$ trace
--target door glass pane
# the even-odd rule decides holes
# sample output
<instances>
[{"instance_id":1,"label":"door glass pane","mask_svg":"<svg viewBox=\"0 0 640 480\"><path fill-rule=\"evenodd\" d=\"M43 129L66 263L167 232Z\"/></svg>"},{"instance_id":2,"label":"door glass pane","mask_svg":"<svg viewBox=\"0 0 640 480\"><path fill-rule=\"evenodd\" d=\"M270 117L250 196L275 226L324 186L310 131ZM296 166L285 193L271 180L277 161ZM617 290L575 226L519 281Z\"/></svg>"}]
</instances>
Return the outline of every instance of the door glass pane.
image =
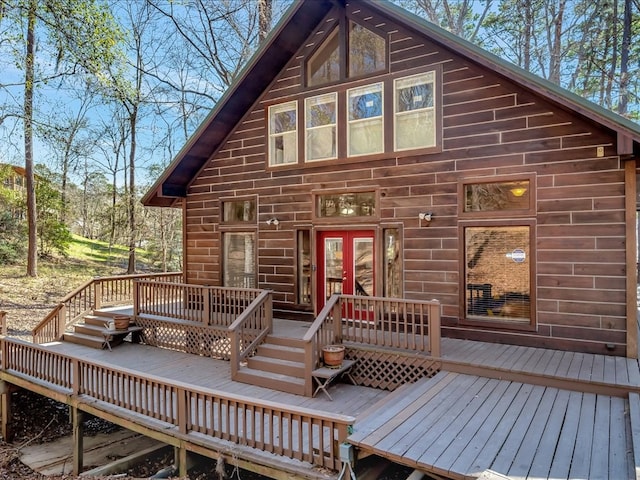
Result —
<instances>
[{"instance_id":1,"label":"door glass pane","mask_svg":"<svg viewBox=\"0 0 640 480\"><path fill-rule=\"evenodd\" d=\"M334 293L342 293L343 270L343 242L342 238L326 238L324 247L325 249L325 263L324 267L325 289L325 294L327 299Z\"/></svg>"},{"instance_id":2,"label":"door glass pane","mask_svg":"<svg viewBox=\"0 0 640 480\"><path fill-rule=\"evenodd\" d=\"M353 242L353 258L354 264L353 268L354 274L354 286L353 291L355 295L374 296L373 255L373 239L369 238L356 238Z\"/></svg>"},{"instance_id":3,"label":"door glass pane","mask_svg":"<svg viewBox=\"0 0 640 480\"><path fill-rule=\"evenodd\" d=\"M253 288L256 286L255 275L255 233L251 232L243 232L233 233L229 232L224 234L224 286L230 287L249 288Z\"/></svg>"},{"instance_id":4,"label":"door glass pane","mask_svg":"<svg viewBox=\"0 0 640 480\"><path fill-rule=\"evenodd\" d=\"M465 227L465 258L466 308L468 317L483 320L526 321L528 324L530 317L530 226L501 226Z\"/></svg>"}]
</instances>

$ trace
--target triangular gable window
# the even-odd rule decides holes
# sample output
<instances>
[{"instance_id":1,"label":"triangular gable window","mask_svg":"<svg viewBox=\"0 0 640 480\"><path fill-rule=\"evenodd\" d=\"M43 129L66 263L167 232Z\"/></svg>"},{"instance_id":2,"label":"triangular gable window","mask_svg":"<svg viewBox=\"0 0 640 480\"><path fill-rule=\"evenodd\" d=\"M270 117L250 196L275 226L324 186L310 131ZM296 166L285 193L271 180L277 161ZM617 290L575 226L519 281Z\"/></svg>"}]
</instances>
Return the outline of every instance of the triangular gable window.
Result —
<instances>
[{"instance_id":1,"label":"triangular gable window","mask_svg":"<svg viewBox=\"0 0 640 480\"><path fill-rule=\"evenodd\" d=\"M348 21L348 35L341 35L338 27L333 29L309 59L306 64L307 86L315 86L333 83L346 78L354 78L387 70L387 43L386 39L355 22ZM346 73L342 71L342 65L348 65ZM341 60L346 57L346 62Z\"/></svg>"}]
</instances>

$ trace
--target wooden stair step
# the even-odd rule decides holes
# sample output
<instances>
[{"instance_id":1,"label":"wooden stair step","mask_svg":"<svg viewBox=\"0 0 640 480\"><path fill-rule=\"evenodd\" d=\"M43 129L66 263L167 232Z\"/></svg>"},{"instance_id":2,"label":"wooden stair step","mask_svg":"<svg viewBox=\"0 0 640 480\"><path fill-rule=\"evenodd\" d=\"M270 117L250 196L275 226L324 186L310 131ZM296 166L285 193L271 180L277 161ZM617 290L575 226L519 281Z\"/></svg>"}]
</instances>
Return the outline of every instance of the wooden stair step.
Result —
<instances>
[{"instance_id":1,"label":"wooden stair step","mask_svg":"<svg viewBox=\"0 0 640 480\"><path fill-rule=\"evenodd\" d=\"M104 338L91 335L82 334L82 333L71 332L63 334L63 340L68 342L86 346L94 348L103 349L105 346L105 342Z\"/></svg>"},{"instance_id":2,"label":"wooden stair step","mask_svg":"<svg viewBox=\"0 0 640 480\"><path fill-rule=\"evenodd\" d=\"M91 324L83 323L85 324L78 324L74 325L74 332L77 333L91 336L95 336L103 340L105 333L109 332L103 325L99 325Z\"/></svg>"},{"instance_id":3,"label":"wooden stair step","mask_svg":"<svg viewBox=\"0 0 640 480\"><path fill-rule=\"evenodd\" d=\"M259 356L274 358L298 362L304 362L304 349L297 347L268 343L264 343L259 346L257 351Z\"/></svg>"},{"instance_id":4,"label":"wooden stair step","mask_svg":"<svg viewBox=\"0 0 640 480\"><path fill-rule=\"evenodd\" d=\"M283 359L264 356L258 354L247 359L247 366L252 369L261 371L289 376L297 378L304 378L305 366L303 362L292 361Z\"/></svg>"},{"instance_id":5,"label":"wooden stair step","mask_svg":"<svg viewBox=\"0 0 640 480\"><path fill-rule=\"evenodd\" d=\"M272 335L268 335L265 340L264 344L272 344L290 347L295 348L299 348L304 350L306 343L302 339L280 336Z\"/></svg>"},{"instance_id":6,"label":"wooden stair step","mask_svg":"<svg viewBox=\"0 0 640 480\"><path fill-rule=\"evenodd\" d=\"M83 317L84 323L90 325L98 326L103 327L112 319L112 317L96 315L94 314L88 314Z\"/></svg>"},{"instance_id":7,"label":"wooden stair step","mask_svg":"<svg viewBox=\"0 0 640 480\"><path fill-rule=\"evenodd\" d=\"M245 383L294 394L301 395L305 395L305 383L303 379L275 373L257 370L244 366L238 371L236 380Z\"/></svg>"}]
</instances>

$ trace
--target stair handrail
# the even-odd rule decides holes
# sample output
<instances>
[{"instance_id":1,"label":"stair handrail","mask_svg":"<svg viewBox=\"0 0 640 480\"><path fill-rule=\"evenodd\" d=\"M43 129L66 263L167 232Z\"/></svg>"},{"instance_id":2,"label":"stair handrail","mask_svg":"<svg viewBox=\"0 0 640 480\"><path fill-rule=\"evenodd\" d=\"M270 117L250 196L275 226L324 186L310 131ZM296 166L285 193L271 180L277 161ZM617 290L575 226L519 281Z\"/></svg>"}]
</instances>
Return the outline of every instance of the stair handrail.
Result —
<instances>
[{"instance_id":1,"label":"stair handrail","mask_svg":"<svg viewBox=\"0 0 640 480\"><path fill-rule=\"evenodd\" d=\"M228 328L230 344L230 367L232 380L235 380L240 368L240 363L246 360L272 331L273 327L273 292L269 290L263 290L236 319Z\"/></svg>"},{"instance_id":2,"label":"stair handrail","mask_svg":"<svg viewBox=\"0 0 640 480\"><path fill-rule=\"evenodd\" d=\"M76 323L89 312L107 305L133 301L133 280L138 279L169 279L182 278L182 272L166 272L162 273L117 275L104 277L97 277L87 281L67 295L32 329L33 343L39 344L59 340L67 328ZM125 282L124 288L117 289L103 288L120 282ZM117 301L113 300L114 292L118 297Z\"/></svg>"},{"instance_id":3,"label":"stair handrail","mask_svg":"<svg viewBox=\"0 0 640 480\"><path fill-rule=\"evenodd\" d=\"M305 373L304 377L305 387L305 396L312 396L313 386L312 371L319 366L322 350L325 346L342 342L341 310L342 308L340 294L334 293L325 304L323 308L320 312L303 337L305 361Z\"/></svg>"}]
</instances>

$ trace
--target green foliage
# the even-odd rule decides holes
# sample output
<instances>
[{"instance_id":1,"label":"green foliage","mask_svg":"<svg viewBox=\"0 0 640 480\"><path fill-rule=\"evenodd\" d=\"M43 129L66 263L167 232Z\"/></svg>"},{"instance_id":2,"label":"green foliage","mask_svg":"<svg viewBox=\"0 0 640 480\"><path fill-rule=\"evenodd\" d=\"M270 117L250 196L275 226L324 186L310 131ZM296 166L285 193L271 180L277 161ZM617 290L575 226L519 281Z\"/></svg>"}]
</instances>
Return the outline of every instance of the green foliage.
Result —
<instances>
[{"instance_id":1,"label":"green foliage","mask_svg":"<svg viewBox=\"0 0 640 480\"><path fill-rule=\"evenodd\" d=\"M24 239L26 235L26 224L18 218L14 217L9 211L0 211L0 265L4 265L15 264L24 257L26 245Z\"/></svg>"},{"instance_id":2,"label":"green foliage","mask_svg":"<svg viewBox=\"0 0 640 480\"><path fill-rule=\"evenodd\" d=\"M71 241L71 234L67 226L60 221L62 206L62 201L60 193L49 179L53 176L44 166L37 166L36 194L37 202L37 217L39 249L41 255L50 255L54 252L64 256Z\"/></svg>"}]
</instances>

